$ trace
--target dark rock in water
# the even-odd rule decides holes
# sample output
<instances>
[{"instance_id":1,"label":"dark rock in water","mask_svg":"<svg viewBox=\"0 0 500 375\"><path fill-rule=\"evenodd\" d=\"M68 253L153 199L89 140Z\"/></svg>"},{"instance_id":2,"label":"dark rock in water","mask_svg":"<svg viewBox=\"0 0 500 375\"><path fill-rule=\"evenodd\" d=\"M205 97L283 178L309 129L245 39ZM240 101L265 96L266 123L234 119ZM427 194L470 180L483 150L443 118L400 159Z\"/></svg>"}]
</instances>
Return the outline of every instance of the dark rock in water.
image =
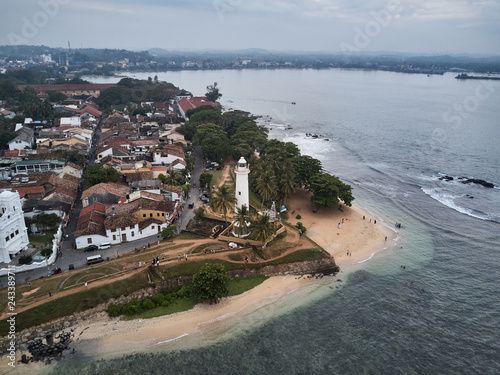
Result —
<instances>
[{"instance_id":1,"label":"dark rock in water","mask_svg":"<svg viewBox=\"0 0 500 375\"><path fill-rule=\"evenodd\" d=\"M471 199L475 198L473 196L469 196L470 200Z\"/></svg>"},{"instance_id":2,"label":"dark rock in water","mask_svg":"<svg viewBox=\"0 0 500 375\"><path fill-rule=\"evenodd\" d=\"M451 176L446 176L448 175L439 177L439 180L442 180L451 181L455 179Z\"/></svg>"},{"instance_id":3,"label":"dark rock in water","mask_svg":"<svg viewBox=\"0 0 500 375\"><path fill-rule=\"evenodd\" d=\"M460 181L461 183L466 184L473 183L481 185L488 188L494 188L495 185L484 180L480 179L468 178L470 179L465 179Z\"/></svg>"}]
</instances>

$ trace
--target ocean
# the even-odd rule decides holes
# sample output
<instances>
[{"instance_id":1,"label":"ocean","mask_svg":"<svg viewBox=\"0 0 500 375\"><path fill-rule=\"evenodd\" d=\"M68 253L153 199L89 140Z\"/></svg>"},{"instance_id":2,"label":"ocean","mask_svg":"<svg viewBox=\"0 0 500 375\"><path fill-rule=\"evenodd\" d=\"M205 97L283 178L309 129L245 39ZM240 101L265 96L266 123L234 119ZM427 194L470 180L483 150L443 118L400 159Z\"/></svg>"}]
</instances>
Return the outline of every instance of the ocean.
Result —
<instances>
[{"instance_id":1,"label":"ocean","mask_svg":"<svg viewBox=\"0 0 500 375\"><path fill-rule=\"evenodd\" d=\"M244 110L260 116L259 121L270 129L270 137L296 143L303 153L319 159L326 170L352 185L355 202L388 226L401 223L396 244L357 265L343 268L336 278L325 278L307 290L298 291L253 314L232 319L215 331L181 338L161 346L154 352L103 360L77 357L61 361L50 373L59 374L351 374L500 374L500 295L498 283L500 272L500 127L497 109L500 102L500 81L458 81L451 72L438 76L416 75L377 71L339 70L226 70L222 71L188 71L157 73L159 79L168 81L197 95L204 95L207 85L218 82L224 107ZM471 178L484 180L495 185L491 189L477 183L462 183ZM139 78L154 77L154 73L129 74ZM100 78L94 82L109 82L115 78Z\"/></svg>"}]
</instances>

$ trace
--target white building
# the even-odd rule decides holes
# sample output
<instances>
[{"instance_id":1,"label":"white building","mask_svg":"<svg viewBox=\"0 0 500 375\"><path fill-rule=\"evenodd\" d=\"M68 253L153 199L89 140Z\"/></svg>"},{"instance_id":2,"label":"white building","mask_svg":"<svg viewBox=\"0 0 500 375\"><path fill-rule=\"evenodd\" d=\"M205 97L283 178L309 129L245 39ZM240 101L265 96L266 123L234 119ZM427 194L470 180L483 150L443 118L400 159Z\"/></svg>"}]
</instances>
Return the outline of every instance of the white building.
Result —
<instances>
[{"instance_id":1,"label":"white building","mask_svg":"<svg viewBox=\"0 0 500 375\"><path fill-rule=\"evenodd\" d=\"M76 126L80 127L81 125L81 121L80 117L61 117L60 122L60 126Z\"/></svg>"},{"instance_id":2,"label":"white building","mask_svg":"<svg viewBox=\"0 0 500 375\"><path fill-rule=\"evenodd\" d=\"M250 172L246 161L243 156L242 156L238 162L236 169L235 167L236 181L235 197L236 199L236 206L239 210L244 204L249 210L249 195L248 180L248 176Z\"/></svg>"},{"instance_id":3,"label":"white building","mask_svg":"<svg viewBox=\"0 0 500 375\"><path fill-rule=\"evenodd\" d=\"M28 247L29 241L21 204L19 193L15 192L4 191L0 193L0 261L4 263L10 263L12 257Z\"/></svg>"},{"instance_id":4,"label":"white building","mask_svg":"<svg viewBox=\"0 0 500 375\"><path fill-rule=\"evenodd\" d=\"M16 131L17 135L15 138L8 142L9 150L22 150L26 148L31 149L34 143L34 132L31 128L23 127Z\"/></svg>"}]
</instances>

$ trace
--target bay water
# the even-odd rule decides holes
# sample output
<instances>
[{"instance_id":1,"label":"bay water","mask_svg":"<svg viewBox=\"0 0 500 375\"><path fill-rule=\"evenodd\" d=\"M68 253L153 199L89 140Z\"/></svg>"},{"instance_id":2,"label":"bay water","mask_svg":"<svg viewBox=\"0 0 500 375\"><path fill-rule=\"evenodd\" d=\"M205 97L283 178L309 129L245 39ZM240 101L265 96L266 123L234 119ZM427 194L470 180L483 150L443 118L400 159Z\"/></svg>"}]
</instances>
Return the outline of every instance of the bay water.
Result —
<instances>
[{"instance_id":1,"label":"bay water","mask_svg":"<svg viewBox=\"0 0 500 375\"><path fill-rule=\"evenodd\" d=\"M78 357L62 361L50 371L55 374L140 374L500 374L500 295L498 283L500 272L500 115L500 81L458 81L452 73L436 76L403 74L390 72L345 70L224 70L156 73L158 78L202 96L208 85L217 81L223 95L220 101L226 109L241 109L262 117L258 121L269 128L271 137L296 143L302 152L320 160L326 170L352 185L356 201L371 215L392 228L396 222L401 224L396 243L358 265L346 267L334 278L326 278L306 289L297 291L250 315L232 318L215 330L185 337L159 346L156 351L103 360ZM496 186L489 188L477 183L461 183L466 177L484 180ZM117 78L87 78L97 83L116 82ZM131 77L146 78L155 73L129 73ZM439 179L449 175L453 180Z\"/></svg>"}]
</instances>

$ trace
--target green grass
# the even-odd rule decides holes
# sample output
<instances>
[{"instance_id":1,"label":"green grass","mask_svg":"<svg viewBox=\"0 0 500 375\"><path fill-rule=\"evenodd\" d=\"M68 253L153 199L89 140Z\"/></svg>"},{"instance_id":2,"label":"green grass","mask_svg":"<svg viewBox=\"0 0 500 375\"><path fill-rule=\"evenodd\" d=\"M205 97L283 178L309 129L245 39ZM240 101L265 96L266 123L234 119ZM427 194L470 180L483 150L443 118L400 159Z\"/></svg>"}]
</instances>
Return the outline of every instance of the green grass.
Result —
<instances>
[{"instance_id":1,"label":"green grass","mask_svg":"<svg viewBox=\"0 0 500 375\"><path fill-rule=\"evenodd\" d=\"M35 244L51 244L55 233L57 233L53 230L51 231L46 231L44 235L40 236L28 236L29 240L30 243Z\"/></svg>"},{"instance_id":2,"label":"green grass","mask_svg":"<svg viewBox=\"0 0 500 375\"><path fill-rule=\"evenodd\" d=\"M58 318L66 316L95 307L100 304L106 302L111 298L116 298L153 285L148 282L144 272L141 272L126 279L115 281L98 288L86 290L50 301L18 314L16 318L16 328L18 332L24 329L42 324ZM9 328L6 319L0 322L0 336L5 336Z\"/></svg>"},{"instance_id":3,"label":"green grass","mask_svg":"<svg viewBox=\"0 0 500 375\"><path fill-rule=\"evenodd\" d=\"M214 186L218 186L222 181L223 174L223 170L219 170L221 171L214 171L208 172L212 174L212 179L210 183L210 189Z\"/></svg>"},{"instance_id":4,"label":"green grass","mask_svg":"<svg viewBox=\"0 0 500 375\"><path fill-rule=\"evenodd\" d=\"M189 252L193 254L198 253L202 253L204 249L208 249L207 250L215 248L218 249L224 248L225 247L221 246L220 242L214 242L210 243L207 243L199 245L193 248L193 249Z\"/></svg>"},{"instance_id":5,"label":"green grass","mask_svg":"<svg viewBox=\"0 0 500 375\"><path fill-rule=\"evenodd\" d=\"M253 275L253 276L234 278L230 280L227 285L229 292L228 296L235 296L243 293L259 285L269 278L264 275Z\"/></svg>"},{"instance_id":6,"label":"green grass","mask_svg":"<svg viewBox=\"0 0 500 375\"><path fill-rule=\"evenodd\" d=\"M110 267L103 266L99 266L94 268L86 269L84 271L73 274L69 277L59 279L61 284L64 280L63 289L71 286L80 284L93 279L99 278L105 276L101 274L110 275L120 271L118 271Z\"/></svg>"},{"instance_id":7,"label":"green grass","mask_svg":"<svg viewBox=\"0 0 500 375\"><path fill-rule=\"evenodd\" d=\"M115 281L97 288L83 290L34 307L17 315L16 326L18 332L24 329L42 324L58 318L89 309L107 301L111 298L116 298L148 287L152 287L156 284L149 283L145 271L122 280ZM319 259L329 257L323 250L315 248L296 251L286 256L269 262L237 264L217 259L210 259L197 262L191 261L178 263L172 267L162 266L153 268L155 273L161 272L167 278L196 274L205 263L221 263L227 271L235 270L260 268L267 265L274 265ZM58 277L33 281L32 287L42 286L41 290L37 294L56 290L58 285L65 279ZM238 281L242 285L234 286L233 294L250 287L251 283L260 283L258 278L245 286L246 282ZM5 336L9 328L7 320L1 320L0 325L0 336ZM18 293L25 289L29 290L26 283L19 287Z\"/></svg>"},{"instance_id":8,"label":"green grass","mask_svg":"<svg viewBox=\"0 0 500 375\"><path fill-rule=\"evenodd\" d=\"M162 306L146 311L142 313L129 316L122 317L123 320L146 319L153 318L166 315L187 311L193 308L197 303L196 298L191 297L189 298L184 298L176 301L168 306Z\"/></svg>"},{"instance_id":9,"label":"green grass","mask_svg":"<svg viewBox=\"0 0 500 375\"><path fill-rule=\"evenodd\" d=\"M258 210L265 208L262 204L261 199L256 193L250 190L249 193L249 202L250 206L251 206Z\"/></svg>"},{"instance_id":10,"label":"green grass","mask_svg":"<svg viewBox=\"0 0 500 375\"><path fill-rule=\"evenodd\" d=\"M162 306L146 311L142 313L123 317L122 320L147 319L167 315L190 310L198 303L195 297L188 298L184 298L176 301L168 306ZM229 280L227 285L229 292L228 296L234 296L239 295L257 286L266 280L269 277L262 275L256 275L247 277L237 278Z\"/></svg>"},{"instance_id":11,"label":"green grass","mask_svg":"<svg viewBox=\"0 0 500 375\"><path fill-rule=\"evenodd\" d=\"M243 258L243 254L239 253L232 253L227 255L230 260L240 262L238 261L243 261L244 257Z\"/></svg>"},{"instance_id":12,"label":"green grass","mask_svg":"<svg viewBox=\"0 0 500 375\"><path fill-rule=\"evenodd\" d=\"M177 240L190 240L205 239L205 237L190 233L184 233L184 232L182 233L176 237L174 238Z\"/></svg>"}]
</instances>

